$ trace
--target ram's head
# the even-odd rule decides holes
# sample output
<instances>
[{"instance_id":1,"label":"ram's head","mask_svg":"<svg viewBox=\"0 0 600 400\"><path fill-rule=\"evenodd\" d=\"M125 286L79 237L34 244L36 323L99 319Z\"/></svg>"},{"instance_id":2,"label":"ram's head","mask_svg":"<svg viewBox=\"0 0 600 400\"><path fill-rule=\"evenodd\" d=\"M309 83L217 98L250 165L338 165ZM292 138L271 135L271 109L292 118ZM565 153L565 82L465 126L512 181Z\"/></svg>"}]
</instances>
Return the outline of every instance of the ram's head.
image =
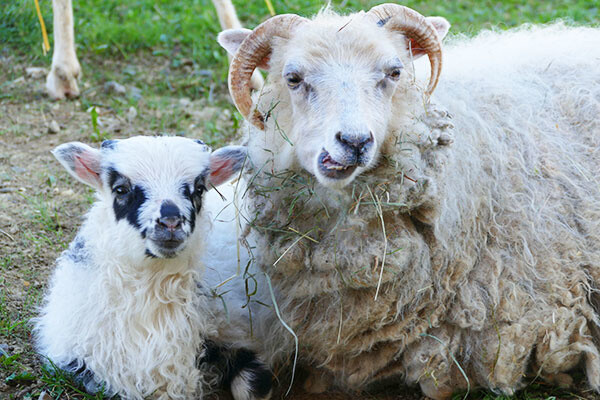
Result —
<instances>
[{"instance_id":1,"label":"ram's head","mask_svg":"<svg viewBox=\"0 0 600 400\"><path fill-rule=\"evenodd\" d=\"M325 12L310 20L294 15L282 15L269 19L252 31L240 29L221 32L219 39L220 44L235 55L230 68L229 87L237 107L250 123L260 130L282 128L293 143L296 158L302 167L312 174L323 184L330 186L344 186L362 172L376 164L381 148L388 134L388 125L393 113L393 98L399 86L412 84L405 67L414 59L426 54L429 58L432 74L424 95L431 95L437 84L441 69L441 38L448 32L449 24L445 19L437 17L426 18L413 10L394 4L385 4L373 8L369 12L343 16ZM250 78L257 67L269 70L269 83L265 90L282 90L276 105L253 104L250 89ZM287 127L267 122L270 107L289 107L290 122Z\"/></svg>"}]
</instances>

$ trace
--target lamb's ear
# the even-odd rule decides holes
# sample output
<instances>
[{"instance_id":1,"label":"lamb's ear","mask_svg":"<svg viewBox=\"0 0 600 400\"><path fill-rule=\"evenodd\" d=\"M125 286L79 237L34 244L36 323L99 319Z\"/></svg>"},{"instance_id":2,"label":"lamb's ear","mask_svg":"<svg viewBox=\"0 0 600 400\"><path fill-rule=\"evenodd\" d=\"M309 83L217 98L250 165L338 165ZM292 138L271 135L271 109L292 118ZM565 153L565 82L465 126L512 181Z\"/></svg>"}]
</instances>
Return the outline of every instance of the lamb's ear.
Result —
<instances>
[{"instance_id":1,"label":"lamb's ear","mask_svg":"<svg viewBox=\"0 0 600 400\"><path fill-rule=\"evenodd\" d=\"M445 18L441 17L433 16L435 17L426 17L426 20L430 22L435 28L441 40L446 36L449 30L451 25ZM418 45L415 41L411 39L409 45L412 52L413 59L416 59L426 54L426 52L421 48Z\"/></svg>"},{"instance_id":2,"label":"lamb's ear","mask_svg":"<svg viewBox=\"0 0 600 400\"><path fill-rule=\"evenodd\" d=\"M100 175L101 167L101 153L100 151L80 142L71 142L60 145L51 152L67 170L69 173L82 182L99 190L102 186Z\"/></svg>"},{"instance_id":3,"label":"lamb's ear","mask_svg":"<svg viewBox=\"0 0 600 400\"><path fill-rule=\"evenodd\" d=\"M248 35L252 33L252 30L247 29L243 28L237 29L231 29L225 30L219 33L217 37L218 42L231 56L235 56L238 49L243 41ZM262 61L258 63L257 67L264 70L268 70L269 55L262 60Z\"/></svg>"},{"instance_id":4,"label":"lamb's ear","mask_svg":"<svg viewBox=\"0 0 600 400\"><path fill-rule=\"evenodd\" d=\"M210 156L209 176L208 174L207 182L213 186L217 186L227 181L240 171L244 164L247 154L247 149L243 146L227 146L214 151Z\"/></svg>"}]
</instances>

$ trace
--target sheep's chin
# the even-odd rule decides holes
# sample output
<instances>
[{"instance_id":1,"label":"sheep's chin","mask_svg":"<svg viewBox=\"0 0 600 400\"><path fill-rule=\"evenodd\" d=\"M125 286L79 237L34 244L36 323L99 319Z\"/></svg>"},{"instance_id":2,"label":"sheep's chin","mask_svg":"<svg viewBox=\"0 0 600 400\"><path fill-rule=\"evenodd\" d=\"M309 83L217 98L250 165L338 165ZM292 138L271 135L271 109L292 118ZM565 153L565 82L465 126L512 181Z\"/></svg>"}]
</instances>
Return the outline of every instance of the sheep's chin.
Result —
<instances>
[{"instance_id":1,"label":"sheep's chin","mask_svg":"<svg viewBox=\"0 0 600 400\"><path fill-rule=\"evenodd\" d=\"M182 241L177 245L169 243L163 243L158 241L148 240L146 248L146 255L152 258L161 258L168 259L175 258L185 249L186 245L186 241Z\"/></svg>"}]
</instances>

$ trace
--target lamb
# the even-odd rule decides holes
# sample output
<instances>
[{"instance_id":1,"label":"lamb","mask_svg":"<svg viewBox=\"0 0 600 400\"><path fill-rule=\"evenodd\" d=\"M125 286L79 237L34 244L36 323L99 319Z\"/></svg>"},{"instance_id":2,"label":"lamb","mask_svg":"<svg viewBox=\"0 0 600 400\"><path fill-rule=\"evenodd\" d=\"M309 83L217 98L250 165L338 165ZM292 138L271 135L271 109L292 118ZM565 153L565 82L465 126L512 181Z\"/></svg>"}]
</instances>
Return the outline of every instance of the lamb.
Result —
<instances>
[{"instance_id":1,"label":"lamb","mask_svg":"<svg viewBox=\"0 0 600 400\"><path fill-rule=\"evenodd\" d=\"M52 0L53 12L53 26L54 48L51 68L46 81L46 89L50 97L57 100L68 98L74 98L79 96L78 82L81 74L81 67L76 54L74 32L74 22L72 4L72 0ZM222 28L227 29L240 28L241 25L235 13L231 0L213 0ZM253 76L252 82L255 89L262 87L263 80L258 70Z\"/></svg>"},{"instance_id":2,"label":"lamb","mask_svg":"<svg viewBox=\"0 0 600 400\"><path fill-rule=\"evenodd\" d=\"M78 141L57 146L53 153L70 174L96 190L96 200L74 240L58 260L40 316L35 321L35 336L39 352L58 367L74 374L87 390L134 399L146 398L181 399L199 398L220 379L230 385L235 399L268 399L271 391L271 373L249 348L255 345L247 332L247 321L231 316L240 315L230 303L231 313L226 317L211 293L204 272L204 266L211 268L224 257L207 257L203 250L205 236L217 242L223 227L212 227L211 211L219 210L218 199L205 198L206 191L226 181L240 170L246 155L245 147L229 146L212 152L203 142L177 137L134 137L129 139L104 141L100 151ZM209 255L212 247L220 245L208 243Z\"/></svg>"},{"instance_id":3,"label":"lamb","mask_svg":"<svg viewBox=\"0 0 600 400\"><path fill-rule=\"evenodd\" d=\"M304 384L308 391L320 392L333 385L350 390L362 390L383 380L420 386L425 396L444 400L456 391L484 387L510 395L533 379L569 386L573 367L582 366L591 389L600 390L598 287L600 283L600 192L595 174L600 166L597 135L600 131L600 29L562 25L530 26L507 32L486 32L473 39L457 39L445 49L442 75L442 40L450 26L444 18L423 16L413 10L392 3L343 17L327 9L310 19L292 15L275 16L252 30L223 31L217 39L233 56L228 83L237 108L247 120L244 130L248 153L244 210L248 222L245 234L255 260L271 280L281 317L298 338L300 364L315 372ZM271 328L262 335L270 363L290 362L294 348L291 334L269 313L259 325ZM251 97L248 79L257 66L269 70L263 91ZM432 76L425 87L417 76L424 53L428 55Z\"/></svg>"}]
</instances>

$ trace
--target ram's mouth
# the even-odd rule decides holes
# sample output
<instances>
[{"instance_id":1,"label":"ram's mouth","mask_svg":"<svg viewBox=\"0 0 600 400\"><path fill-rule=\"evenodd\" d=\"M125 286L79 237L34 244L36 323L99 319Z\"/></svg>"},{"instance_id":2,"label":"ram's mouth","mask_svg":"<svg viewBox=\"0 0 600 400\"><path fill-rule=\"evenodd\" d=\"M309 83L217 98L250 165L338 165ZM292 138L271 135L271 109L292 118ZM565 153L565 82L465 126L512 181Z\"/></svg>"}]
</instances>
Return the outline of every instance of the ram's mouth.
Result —
<instances>
[{"instance_id":1,"label":"ram's mouth","mask_svg":"<svg viewBox=\"0 0 600 400\"><path fill-rule=\"evenodd\" d=\"M344 179L348 177L356 170L357 166L356 164L346 165L338 161L334 160L331 156L324 148L322 152L319 156L318 161L318 167L321 174L328 178L333 179Z\"/></svg>"}]
</instances>

